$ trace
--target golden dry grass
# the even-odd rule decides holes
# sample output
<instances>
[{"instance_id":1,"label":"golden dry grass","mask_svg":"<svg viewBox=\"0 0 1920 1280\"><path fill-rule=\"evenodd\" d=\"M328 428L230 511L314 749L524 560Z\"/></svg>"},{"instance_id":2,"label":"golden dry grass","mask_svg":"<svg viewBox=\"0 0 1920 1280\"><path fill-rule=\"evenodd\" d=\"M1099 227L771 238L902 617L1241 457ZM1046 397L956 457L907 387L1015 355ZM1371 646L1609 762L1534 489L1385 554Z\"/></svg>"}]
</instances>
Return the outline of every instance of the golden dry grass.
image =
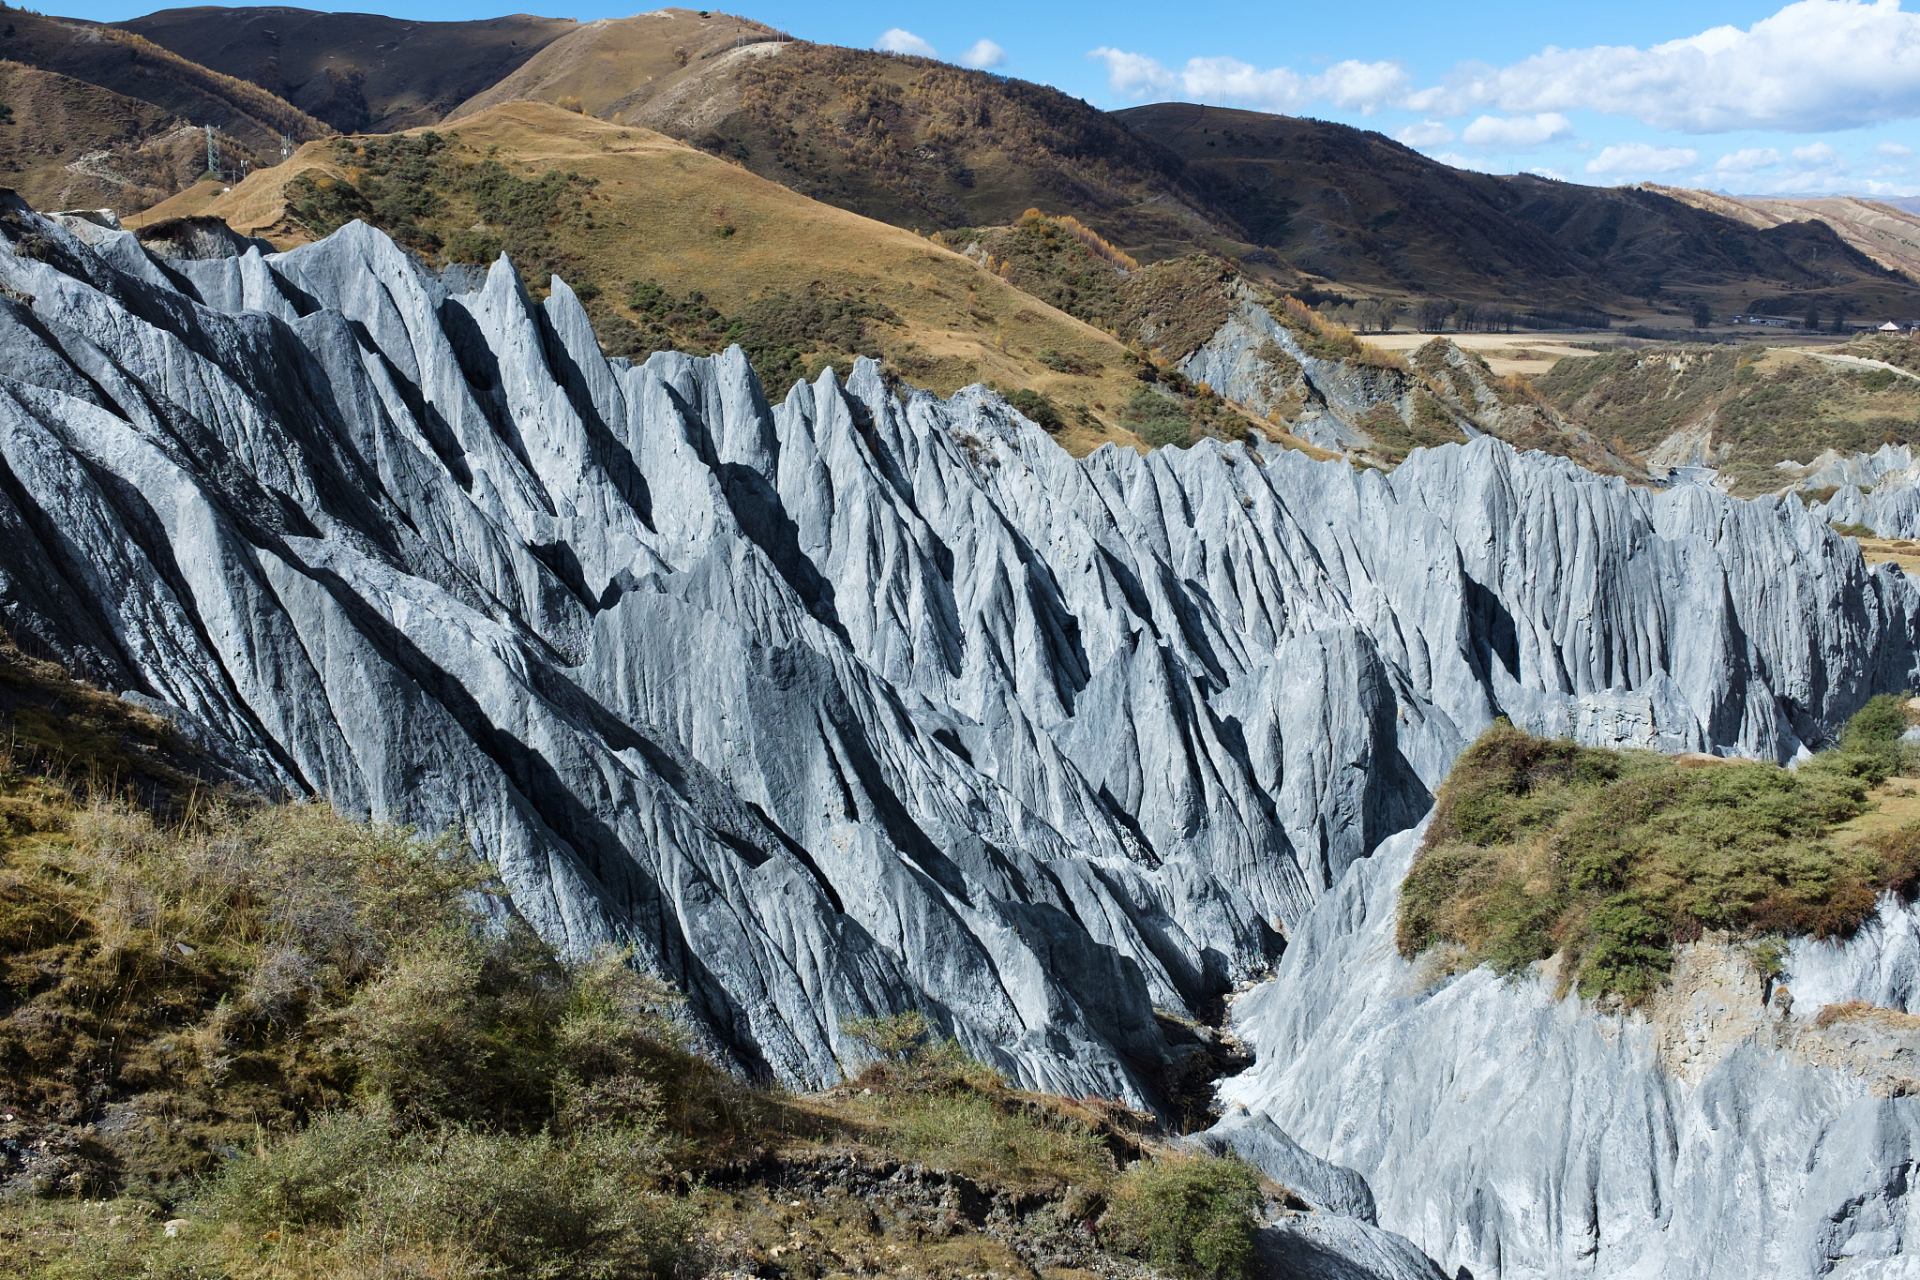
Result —
<instances>
[{"instance_id":1,"label":"golden dry grass","mask_svg":"<svg viewBox=\"0 0 1920 1280\"><path fill-rule=\"evenodd\" d=\"M597 182L596 194L608 207L591 231L560 230L607 281L653 280L674 293L700 291L723 312L732 313L764 293L849 292L882 302L901 319L883 337L888 358L910 382L944 394L976 381L1036 390L1058 404L1068 421L1060 442L1078 456L1109 441L1136 448L1139 441L1121 425L1120 411L1138 385L1120 341L1028 295L963 256L917 235L809 199L655 132L602 121L540 103L512 102L473 115L444 131L466 147L504 162L524 178L561 168ZM343 177L330 142L303 146L288 163L254 174L225 194L198 189L149 210L141 223L194 212L222 217L238 231L290 247L311 237L287 215L286 187L296 176ZM1077 357L1086 375L1057 372L1040 362L1046 351ZM546 281L527 282L538 293Z\"/></svg>"},{"instance_id":2,"label":"golden dry grass","mask_svg":"<svg viewBox=\"0 0 1920 1280\"><path fill-rule=\"evenodd\" d=\"M1903 572L1920 578L1920 543L1912 540L1864 537L1858 539L1863 559L1869 564L1890 563L1897 565Z\"/></svg>"},{"instance_id":3,"label":"golden dry grass","mask_svg":"<svg viewBox=\"0 0 1920 1280\"><path fill-rule=\"evenodd\" d=\"M740 43L773 37L773 29L755 21L713 11L666 8L629 17L587 23L554 41L506 78L454 108L446 117L447 125L516 99L575 104L587 115L637 123L641 106L672 93L681 82L703 78Z\"/></svg>"}]
</instances>

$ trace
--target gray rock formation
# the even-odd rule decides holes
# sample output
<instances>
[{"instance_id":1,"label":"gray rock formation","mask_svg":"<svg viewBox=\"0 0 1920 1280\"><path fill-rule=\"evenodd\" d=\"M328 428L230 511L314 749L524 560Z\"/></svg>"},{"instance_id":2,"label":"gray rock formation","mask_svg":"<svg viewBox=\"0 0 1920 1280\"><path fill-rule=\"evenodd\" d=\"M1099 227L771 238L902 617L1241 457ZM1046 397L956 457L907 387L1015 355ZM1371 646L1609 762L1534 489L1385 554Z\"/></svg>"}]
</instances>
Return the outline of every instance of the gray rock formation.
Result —
<instances>
[{"instance_id":1,"label":"gray rock formation","mask_svg":"<svg viewBox=\"0 0 1920 1280\"><path fill-rule=\"evenodd\" d=\"M1376 1206L1369 1186L1358 1173L1321 1159L1305 1151L1264 1113L1235 1110L1208 1130L1187 1136L1182 1143L1189 1148L1218 1156L1233 1154L1254 1166L1268 1179L1292 1192L1313 1210L1358 1219L1370 1225L1377 1225Z\"/></svg>"},{"instance_id":2,"label":"gray rock formation","mask_svg":"<svg viewBox=\"0 0 1920 1280\"><path fill-rule=\"evenodd\" d=\"M1510 982L1485 969L1445 978L1399 958L1393 939L1398 889L1421 836L1419 828L1391 838L1318 902L1296 932L1276 977L1240 1002L1235 1017L1259 1060L1223 1090L1228 1098L1265 1111L1309 1152L1363 1174L1377 1200L1379 1224L1437 1257L1448 1272L1465 1265L1477 1278L1569 1275L1699 1277L1912 1274L1905 1254L1920 1246L1920 1200L1909 1191L1920 1105L1911 1076L1920 1050L1920 1019L1902 1015L1920 1000L1920 918L1893 900L1848 944L1798 942L1785 964L1796 997L1788 1017L1739 948L1703 942L1684 949L1669 990L1645 1013L1603 1015L1574 996L1556 998L1551 974ZM1854 999L1887 1007L1828 1012Z\"/></svg>"},{"instance_id":3,"label":"gray rock formation","mask_svg":"<svg viewBox=\"0 0 1920 1280\"><path fill-rule=\"evenodd\" d=\"M80 236L13 203L0 210L0 619L98 683L165 703L264 788L329 797L348 811L466 832L542 935L569 948L621 941L683 988L713 1047L744 1068L805 1085L834 1079L852 1058L843 1019L915 1006L1029 1087L1150 1099L1165 1052L1151 1009L1191 1010L1270 965L1284 929L1378 841L1416 820L1455 753L1496 715L1586 740L1790 757L1878 691L1914 681L1916 591L1895 570L1873 570L1797 502L1736 502L1709 491L1657 496L1488 441L1418 454L1391 477L1235 445L1072 458L988 392L900 393L868 362L768 400L738 350L704 360L663 352L639 366L603 358L568 287L535 303L504 259L477 284L436 276L360 224L288 253L165 259L107 227Z\"/></svg>"},{"instance_id":4,"label":"gray rock formation","mask_svg":"<svg viewBox=\"0 0 1920 1280\"><path fill-rule=\"evenodd\" d=\"M1256 1237L1256 1249L1263 1274L1287 1280L1450 1280L1439 1266L1403 1237L1376 1228L1354 1218L1316 1214L1284 1214L1262 1225Z\"/></svg>"},{"instance_id":5,"label":"gray rock formation","mask_svg":"<svg viewBox=\"0 0 1920 1280\"><path fill-rule=\"evenodd\" d=\"M1819 498L1811 503L1816 514L1832 523L1867 526L1884 538L1910 539L1920 537L1920 467L1909 446L1885 444L1876 452L1843 456L1829 449L1804 466L1782 463L1779 470L1792 479L1792 489Z\"/></svg>"},{"instance_id":6,"label":"gray rock formation","mask_svg":"<svg viewBox=\"0 0 1920 1280\"><path fill-rule=\"evenodd\" d=\"M1488 433L1521 448L1538 448L1566 456L1605 474L1641 475L1641 469L1523 387L1496 377L1483 361L1438 335L1408 354L1404 365L1311 354L1296 332L1275 318L1244 281L1229 285L1230 310L1227 321L1203 345L1180 360L1179 371L1262 415L1268 415L1311 444L1338 452L1397 456L1410 445L1465 441Z\"/></svg>"}]
</instances>

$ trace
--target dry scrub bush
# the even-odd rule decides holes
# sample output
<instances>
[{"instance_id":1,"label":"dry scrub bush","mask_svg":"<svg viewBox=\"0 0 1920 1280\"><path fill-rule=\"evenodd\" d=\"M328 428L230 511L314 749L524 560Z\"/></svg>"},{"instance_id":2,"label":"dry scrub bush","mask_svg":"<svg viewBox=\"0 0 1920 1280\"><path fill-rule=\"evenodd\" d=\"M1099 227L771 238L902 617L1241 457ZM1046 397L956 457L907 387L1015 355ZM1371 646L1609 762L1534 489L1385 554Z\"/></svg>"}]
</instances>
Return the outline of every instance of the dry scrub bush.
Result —
<instances>
[{"instance_id":1,"label":"dry scrub bush","mask_svg":"<svg viewBox=\"0 0 1920 1280\"><path fill-rule=\"evenodd\" d=\"M1911 894L1920 876L1920 831L1905 829L1842 844L1827 838L1832 827L1867 810L1869 788L1913 764L1898 736L1905 726L1898 700L1882 695L1855 716L1839 745L1792 771L1756 762L1688 770L1654 753L1606 751L1539 739L1500 722L1461 756L1441 791L1425 841L1402 889L1397 943L1408 959L1442 942L1460 947L1467 961L1512 974L1562 951L1583 995L1645 1000L1665 977L1673 944L1714 928L1753 938L1765 934L1847 936L1872 914L1882 893Z\"/></svg>"},{"instance_id":2,"label":"dry scrub bush","mask_svg":"<svg viewBox=\"0 0 1920 1280\"><path fill-rule=\"evenodd\" d=\"M1025 1184L1100 1186L1112 1177L1115 1163L1106 1142L1087 1124L1031 1097L1014 1093L998 1070L969 1056L955 1040L938 1036L933 1025L917 1010L904 1013L849 1020L842 1029L875 1056L857 1081L876 1096L889 1147L907 1157L976 1176Z\"/></svg>"},{"instance_id":3,"label":"dry scrub bush","mask_svg":"<svg viewBox=\"0 0 1920 1280\"><path fill-rule=\"evenodd\" d=\"M1119 1180L1112 1193L1111 1205L1103 1223L1120 1249L1146 1261L1157 1270L1187 1280L1230 1280L1250 1274L1254 1259L1254 1233L1262 1202L1259 1173L1238 1158L1177 1157L1136 1163Z\"/></svg>"}]
</instances>

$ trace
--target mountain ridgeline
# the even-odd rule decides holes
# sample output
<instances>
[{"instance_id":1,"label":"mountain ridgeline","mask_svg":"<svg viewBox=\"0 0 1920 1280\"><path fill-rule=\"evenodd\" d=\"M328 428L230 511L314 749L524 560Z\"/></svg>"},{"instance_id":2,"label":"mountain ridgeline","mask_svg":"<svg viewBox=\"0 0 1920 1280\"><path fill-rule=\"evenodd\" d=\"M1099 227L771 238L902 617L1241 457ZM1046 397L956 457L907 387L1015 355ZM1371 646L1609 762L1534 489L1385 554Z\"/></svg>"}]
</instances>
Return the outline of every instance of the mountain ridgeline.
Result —
<instances>
[{"instance_id":1,"label":"mountain ridgeline","mask_svg":"<svg viewBox=\"0 0 1920 1280\"><path fill-rule=\"evenodd\" d=\"M1500 303L1554 325L1655 305L1739 310L1773 298L1791 310L1920 313L1913 282L1820 222L1719 211L1652 189L1608 189L1456 171L1376 134L1317 121L1173 103L1108 114L1050 88L918 58L805 43L749 18L679 8L590 23L522 16L433 23L292 9L204 7L166 10L110 27L14 13L4 56L154 105L193 125L213 124L230 134L252 164L271 163L282 132L301 142L318 130L384 132L452 122L512 100L532 99L686 140L812 198L911 230L1010 225L1027 207L1075 217L1144 263L1199 252L1226 258L1253 280L1286 290ZM115 205L123 215L153 201L146 186L129 181ZM150 48L162 74L134 64ZM132 123L113 142L136 141Z\"/></svg>"}]
</instances>

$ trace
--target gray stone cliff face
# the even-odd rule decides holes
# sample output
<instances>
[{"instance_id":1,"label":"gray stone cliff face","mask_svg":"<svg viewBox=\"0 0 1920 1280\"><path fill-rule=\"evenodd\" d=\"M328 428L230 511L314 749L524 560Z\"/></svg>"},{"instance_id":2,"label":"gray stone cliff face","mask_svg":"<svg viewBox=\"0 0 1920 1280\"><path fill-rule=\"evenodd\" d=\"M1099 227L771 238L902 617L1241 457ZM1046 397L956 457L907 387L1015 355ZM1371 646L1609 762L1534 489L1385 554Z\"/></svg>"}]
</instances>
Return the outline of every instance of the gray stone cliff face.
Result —
<instances>
[{"instance_id":1,"label":"gray stone cliff face","mask_svg":"<svg viewBox=\"0 0 1920 1280\"><path fill-rule=\"evenodd\" d=\"M1803 493L1827 495L1824 500L1811 503L1816 513L1833 523L1866 525L1883 538L1910 539L1920 536L1920 467L1908 446L1886 444L1873 453L1858 453L1846 458L1829 449L1804 467L1781 466L1782 475L1792 478L1793 487Z\"/></svg>"},{"instance_id":2,"label":"gray stone cliff face","mask_svg":"<svg viewBox=\"0 0 1920 1280\"><path fill-rule=\"evenodd\" d=\"M1149 1099L1166 1058L1152 1007L1190 1010L1265 969L1318 896L1383 839L1418 819L1456 752L1496 716L1586 740L1791 758L1877 691L1913 682L1917 595L1895 570L1874 571L1797 502L1736 502L1708 490L1655 495L1487 440L1416 455L1392 477L1239 446L1071 457L989 393L897 396L870 363L768 399L740 354L609 362L565 284L536 304L504 260L474 283L438 279L363 225L283 255L233 245L206 259L155 258L124 232L57 226L13 205L0 212L0 617L16 636L106 685L154 700L257 783L384 819L464 829L541 934L569 948L622 942L682 988L712 1047L742 1067L804 1085L838 1078L845 1018L915 1006L1029 1087Z\"/></svg>"},{"instance_id":3,"label":"gray stone cliff face","mask_svg":"<svg viewBox=\"0 0 1920 1280\"><path fill-rule=\"evenodd\" d=\"M1307 1153L1366 1178L1381 1227L1410 1239L1451 1273L1463 1265L1476 1277L1909 1275L1920 1238L1920 1200L1909 1189L1920 1125L1913 1064L1920 1055L1920 1020L1900 1016L1920 999L1920 916L1893 901L1848 944L1796 943L1785 967L1796 996L1787 1017L1738 948L1704 943L1684 948L1671 987L1646 1014L1602 1015L1573 995L1556 999L1551 975L1510 982L1483 968L1444 979L1400 958L1393 939L1398 890L1422 833L1397 834L1318 901L1294 936L1276 977L1239 1002L1235 1018L1259 1061L1222 1091L1228 1101L1263 1111ZM1853 999L1884 1006L1821 1026L1820 1009Z\"/></svg>"}]
</instances>

